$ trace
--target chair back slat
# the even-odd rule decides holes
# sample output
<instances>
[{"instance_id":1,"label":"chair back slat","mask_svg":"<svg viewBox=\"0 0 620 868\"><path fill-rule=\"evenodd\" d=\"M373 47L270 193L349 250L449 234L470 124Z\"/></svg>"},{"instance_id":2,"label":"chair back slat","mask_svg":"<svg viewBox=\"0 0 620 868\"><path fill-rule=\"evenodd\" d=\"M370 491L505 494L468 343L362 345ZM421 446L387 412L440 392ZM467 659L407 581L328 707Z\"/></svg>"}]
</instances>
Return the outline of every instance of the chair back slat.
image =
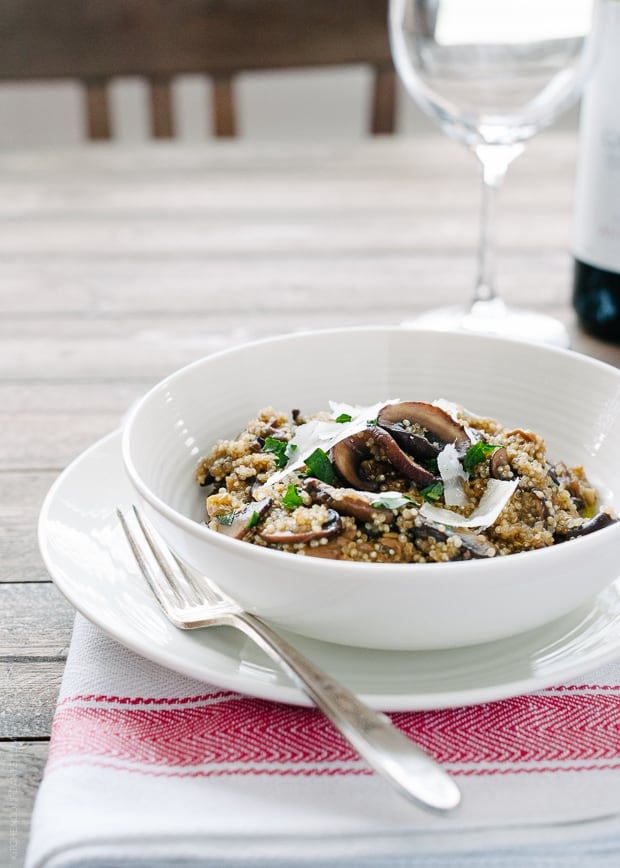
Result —
<instances>
[{"instance_id":1,"label":"chair back slat","mask_svg":"<svg viewBox=\"0 0 620 868\"><path fill-rule=\"evenodd\" d=\"M170 77L158 77L150 80L151 131L154 138L172 138L174 134L173 101L172 100L171 81Z\"/></svg>"},{"instance_id":2,"label":"chair back slat","mask_svg":"<svg viewBox=\"0 0 620 868\"><path fill-rule=\"evenodd\" d=\"M395 126L396 102L396 83L395 74L393 68L375 68L374 77L372 108L371 131L373 135L393 134Z\"/></svg>"},{"instance_id":3,"label":"chair back slat","mask_svg":"<svg viewBox=\"0 0 620 868\"><path fill-rule=\"evenodd\" d=\"M111 138L112 134L111 117L107 84L104 79L88 80L85 85L87 128L88 138L92 140L107 140Z\"/></svg>"},{"instance_id":4,"label":"chair back slat","mask_svg":"<svg viewBox=\"0 0 620 868\"><path fill-rule=\"evenodd\" d=\"M236 113L232 77L219 75L214 77L213 82L212 111L213 132L218 137L233 137L237 135L237 128Z\"/></svg>"}]
</instances>

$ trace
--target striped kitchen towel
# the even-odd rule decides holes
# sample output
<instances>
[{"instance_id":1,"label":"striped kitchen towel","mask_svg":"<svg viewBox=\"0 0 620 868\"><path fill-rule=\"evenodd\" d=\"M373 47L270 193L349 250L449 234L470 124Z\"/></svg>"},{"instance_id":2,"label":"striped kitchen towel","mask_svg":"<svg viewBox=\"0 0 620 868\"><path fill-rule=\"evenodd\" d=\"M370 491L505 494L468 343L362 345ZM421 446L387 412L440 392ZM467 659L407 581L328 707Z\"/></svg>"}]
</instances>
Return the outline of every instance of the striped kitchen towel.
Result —
<instances>
[{"instance_id":1,"label":"striped kitchen towel","mask_svg":"<svg viewBox=\"0 0 620 868\"><path fill-rule=\"evenodd\" d=\"M111 641L78 615L53 729L49 760L34 810L26 868L210 866L221 868L300 866L471 868L553 866L579 868L620 866L620 661L584 678L527 696L477 706L427 712L398 712L392 720L455 774L463 793L463 804L452 816L433 816L408 803L368 769L317 710L264 701L191 680L150 663Z\"/></svg>"}]
</instances>

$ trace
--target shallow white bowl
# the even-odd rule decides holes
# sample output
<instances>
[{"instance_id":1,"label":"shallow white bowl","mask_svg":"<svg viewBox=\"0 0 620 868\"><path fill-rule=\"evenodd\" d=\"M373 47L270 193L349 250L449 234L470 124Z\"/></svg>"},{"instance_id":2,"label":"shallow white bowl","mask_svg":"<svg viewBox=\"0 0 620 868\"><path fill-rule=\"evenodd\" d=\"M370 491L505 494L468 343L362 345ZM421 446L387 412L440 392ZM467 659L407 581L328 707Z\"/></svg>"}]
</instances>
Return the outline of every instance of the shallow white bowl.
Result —
<instances>
[{"instance_id":1,"label":"shallow white bowl","mask_svg":"<svg viewBox=\"0 0 620 868\"><path fill-rule=\"evenodd\" d=\"M309 413L326 407L329 400L363 405L390 399L430 401L443 397L510 426L529 428L545 437L550 457L572 465L583 464L606 502L618 509L620 494L620 370L572 352L472 335L414 331L395 328L337 330L296 334L247 345L205 358L173 374L147 393L128 416L123 435L123 458L130 479L147 514L169 544L186 561L208 575L249 610L294 631L328 641L384 649L448 648L498 639L539 626L573 610L615 579L620 571L620 523L592 534L547 549L488 560L416 565L350 563L302 557L228 538L206 528L203 492L192 480L197 462L218 438L235 436L263 406Z\"/></svg>"}]
</instances>

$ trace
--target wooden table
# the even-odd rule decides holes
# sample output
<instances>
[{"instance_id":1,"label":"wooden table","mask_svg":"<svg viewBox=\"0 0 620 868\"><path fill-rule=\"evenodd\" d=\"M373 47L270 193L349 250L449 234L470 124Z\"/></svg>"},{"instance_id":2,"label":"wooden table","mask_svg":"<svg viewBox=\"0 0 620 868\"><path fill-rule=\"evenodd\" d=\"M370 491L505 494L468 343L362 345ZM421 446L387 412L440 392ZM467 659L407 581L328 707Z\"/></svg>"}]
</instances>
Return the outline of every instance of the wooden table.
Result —
<instances>
[{"instance_id":1,"label":"wooden table","mask_svg":"<svg viewBox=\"0 0 620 868\"><path fill-rule=\"evenodd\" d=\"M3 425L0 443L0 864L22 864L33 800L44 764L56 696L71 635L73 612L53 586L37 552L36 525L42 499L57 474L88 445L119 425L124 411L147 387L174 369L209 352L256 337L302 328L373 323L396 323L428 306L467 298L473 282L479 194L475 160L454 143L440 138L297 147L236 143L191 147L162 145L130 150L114 145L75 151L0 156L0 411ZM570 261L571 210L576 143L573 136L548 133L535 141L510 171L500 208L498 283L507 300L551 312L570 324L575 348L620 366L620 348L587 338L575 328L570 307Z\"/></svg>"}]
</instances>

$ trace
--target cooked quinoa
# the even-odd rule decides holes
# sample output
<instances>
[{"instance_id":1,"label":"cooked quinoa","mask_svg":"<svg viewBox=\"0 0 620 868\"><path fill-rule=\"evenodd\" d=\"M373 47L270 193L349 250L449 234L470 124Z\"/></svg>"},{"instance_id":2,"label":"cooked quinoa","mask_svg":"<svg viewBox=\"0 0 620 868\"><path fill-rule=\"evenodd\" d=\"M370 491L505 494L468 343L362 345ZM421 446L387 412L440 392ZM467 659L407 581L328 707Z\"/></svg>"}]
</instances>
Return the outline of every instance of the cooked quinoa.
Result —
<instances>
[{"instance_id":1,"label":"cooked quinoa","mask_svg":"<svg viewBox=\"0 0 620 868\"><path fill-rule=\"evenodd\" d=\"M549 457L542 436L524 429L508 429L495 420L474 415L456 404L413 402L385 402L369 409L339 405L305 418L296 409L289 414L265 407L235 439L218 441L197 466L196 481L206 489L207 525L213 530L258 545L307 556L382 563L425 563L501 556L549 546L589 533L617 520L610 508L599 506L597 494L581 467L570 467Z\"/></svg>"}]
</instances>

